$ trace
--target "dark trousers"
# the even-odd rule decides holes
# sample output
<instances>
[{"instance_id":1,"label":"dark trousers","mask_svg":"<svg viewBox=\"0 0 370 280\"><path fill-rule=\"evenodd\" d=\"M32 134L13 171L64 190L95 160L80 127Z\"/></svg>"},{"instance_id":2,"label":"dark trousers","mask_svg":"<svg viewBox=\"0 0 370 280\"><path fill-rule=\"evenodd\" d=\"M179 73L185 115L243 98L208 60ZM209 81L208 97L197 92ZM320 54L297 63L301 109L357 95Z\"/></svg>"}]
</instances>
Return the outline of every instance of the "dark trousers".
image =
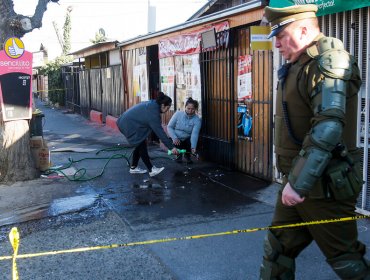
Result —
<instances>
[{"instance_id":1,"label":"dark trousers","mask_svg":"<svg viewBox=\"0 0 370 280\"><path fill-rule=\"evenodd\" d=\"M178 149L185 149L186 151L185 156L184 154L185 158L190 158L191 152L191 145L190 138L188 138L182 141L180 139L180 144L174 146Z\"/></svg>"},{"instance_id":2,"label":"dark trousers","mask_svg":"<svg viewBox=\"0 0 370 280\"><path fill-rule=\"evenodd\" d=\"M283 246L284 255L294 259L305 248L314 240L315 240L320 249L328 260L346 254L358 255L363 255L364 245L358 241L358 235L356 221L328 223L289 229L272 229L273 233ZM275 213L272 223L275 226L320 220L335 219L353 216L355 215L355 210L356 198L338 201L331 199L314 199L306 198L304 202L294 207L284 206L281 201L281 190L277 199Z\"/></svg>"},{"instance_id":3,"label":"dark trousers","mask_svg":"<svg viewBox=\"0 0 370 280\"><path fill-rule=\"evenodd\" d=\"M131 167L137 167L138 165L139 159L141 158L147 168L149 172L151 171L153 166L151 163L148 153L146 140L145 140L142 142L134 149L132 157L132 163Z\"/></svg>"}]
</instances>

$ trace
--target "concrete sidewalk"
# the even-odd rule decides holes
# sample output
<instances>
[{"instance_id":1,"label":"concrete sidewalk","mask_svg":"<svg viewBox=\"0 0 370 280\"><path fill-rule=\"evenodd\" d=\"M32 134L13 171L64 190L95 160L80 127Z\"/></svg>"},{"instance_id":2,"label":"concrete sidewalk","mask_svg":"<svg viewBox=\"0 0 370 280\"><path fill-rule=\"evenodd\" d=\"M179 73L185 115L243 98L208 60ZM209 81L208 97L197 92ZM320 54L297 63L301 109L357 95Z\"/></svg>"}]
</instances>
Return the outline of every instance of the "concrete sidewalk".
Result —
<instances>
[{"instance_id":1,"label":"concrete sidewalk","mask_svg":"<svg viewBox=\"0 0 370 280\"><path fill-rule=\"evenodd\" d=\"M237 229L248 229L268 226L272 216L276 195L279 185L254 178L242 173L224 169L211 162L200 161L190 165L177 163L156 145L148 147L155 166L165 166L165 171L152 179L147 175L129 175L127 161L122 157L110 160L114 155L129 156L130 150L113 150L109 148L122 147L124 140L121 134L103 125L92 123L81 116L38 103L39 108L45 113L44 134L50 149L53 166L67 166L72 160L73 164L68 171L68 179L51 174L48 178L41 178L8 186L0 185L0 256L12 254L7 235L12 226L17 226L21 234L20 254L123 243L226 232ZM74 253L18 260L20 279L194 279L257 279L262 255L262 247L265 231L232 235L224 234L217 237L185 240L80 253ZM297 279L336 279L316 245L312 244L297 260ZM368 233L370 225L368 220L359 220L360 239L366 243L369 252L370 237ZM11 262L0 261L0 279L11 279ZM85 173L81 180L75 180ZM75 171L80 169L79 173L74 176Z\"/></svg>"}]
</instances>

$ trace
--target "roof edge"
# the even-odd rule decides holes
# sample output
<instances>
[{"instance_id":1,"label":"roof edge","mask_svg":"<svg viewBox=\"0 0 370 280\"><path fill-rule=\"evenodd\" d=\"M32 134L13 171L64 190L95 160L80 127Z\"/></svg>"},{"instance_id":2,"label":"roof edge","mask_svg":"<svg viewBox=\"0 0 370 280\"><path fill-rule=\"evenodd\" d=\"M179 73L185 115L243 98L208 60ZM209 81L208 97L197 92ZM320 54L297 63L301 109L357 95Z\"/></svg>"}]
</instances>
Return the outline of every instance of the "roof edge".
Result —
<instances>
[{"instance_id":1,"label":"roof edge","mask_svg":"<svg viewBox=\"0 0 370 280\"><path fill-rule=\"evenodd\" d=\"M117 47L121 47L127 45L129 45L136 42L166 34L184 29L195 26L212 21L225 17L250 10L264 5L265 0L256 0L236 6L230 8L213 14L202 17L189 21L155 32L144 35L140 35L131 39L126 40L121 42L117 44Z\"/></svg>"}]
</instances>

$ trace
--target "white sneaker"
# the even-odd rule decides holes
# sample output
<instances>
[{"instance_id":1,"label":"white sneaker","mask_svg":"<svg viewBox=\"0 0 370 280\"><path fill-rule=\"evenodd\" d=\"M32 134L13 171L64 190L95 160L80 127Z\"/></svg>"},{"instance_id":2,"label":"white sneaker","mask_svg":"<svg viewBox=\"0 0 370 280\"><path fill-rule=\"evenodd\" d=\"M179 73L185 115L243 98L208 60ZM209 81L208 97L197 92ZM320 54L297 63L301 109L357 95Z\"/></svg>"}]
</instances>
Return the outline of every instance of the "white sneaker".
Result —
<instances>
[{"instance_id":1,"label":"white sneaker","mask_svg":"<svg viewBox=\"0 0 370 280\"><path fill-rule=\"evenodd\" d=\"M143 169L139 168L141 167L137 167L133 169L131 167L129 171L131 174L143 174L147 172L147 170Z\"/></svg>"},{"instance_id":2,"label":"white sneaker","mask_svg":"<svg viewBox=\"0 0 370 280\"><path fill-rule=\"evenodd\" d=\"M154 166L153 165L152 170L153 171L149 172L150 177L156 176L158 174L162 172L162 171L166 168L162 167L159 168Z\"/></svg>"}]
</instances>

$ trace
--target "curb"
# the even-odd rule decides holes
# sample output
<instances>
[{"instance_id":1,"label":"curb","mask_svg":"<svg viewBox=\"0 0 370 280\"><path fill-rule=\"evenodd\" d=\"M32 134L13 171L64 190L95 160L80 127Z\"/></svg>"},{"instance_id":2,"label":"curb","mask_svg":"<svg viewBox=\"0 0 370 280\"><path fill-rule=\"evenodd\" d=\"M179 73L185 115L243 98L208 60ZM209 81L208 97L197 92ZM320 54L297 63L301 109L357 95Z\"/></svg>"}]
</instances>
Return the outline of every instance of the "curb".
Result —
<instances>
[{"instance_id":1,"label":"curb","mask_svg":"<svg viewBox=\"0 0 370 280\"><path fill-rule=\"evenodd\" d=\"M97 111L93 110L91 110L90 113L90 120L97 123L101 124L103 123L102 112Z\"/></svg>"},{"instance_id":2,"label":"curb","mask_svg":"<svg viewBox=\"0 0 370 280\"><path fill-rule=\"evenodd\" d=\"M119 131L118 127L116 123L118 119L118 118L108 115L106 117L106 126L110 127L111 128L116 131Z\"/></svg>"}]
</instances>

